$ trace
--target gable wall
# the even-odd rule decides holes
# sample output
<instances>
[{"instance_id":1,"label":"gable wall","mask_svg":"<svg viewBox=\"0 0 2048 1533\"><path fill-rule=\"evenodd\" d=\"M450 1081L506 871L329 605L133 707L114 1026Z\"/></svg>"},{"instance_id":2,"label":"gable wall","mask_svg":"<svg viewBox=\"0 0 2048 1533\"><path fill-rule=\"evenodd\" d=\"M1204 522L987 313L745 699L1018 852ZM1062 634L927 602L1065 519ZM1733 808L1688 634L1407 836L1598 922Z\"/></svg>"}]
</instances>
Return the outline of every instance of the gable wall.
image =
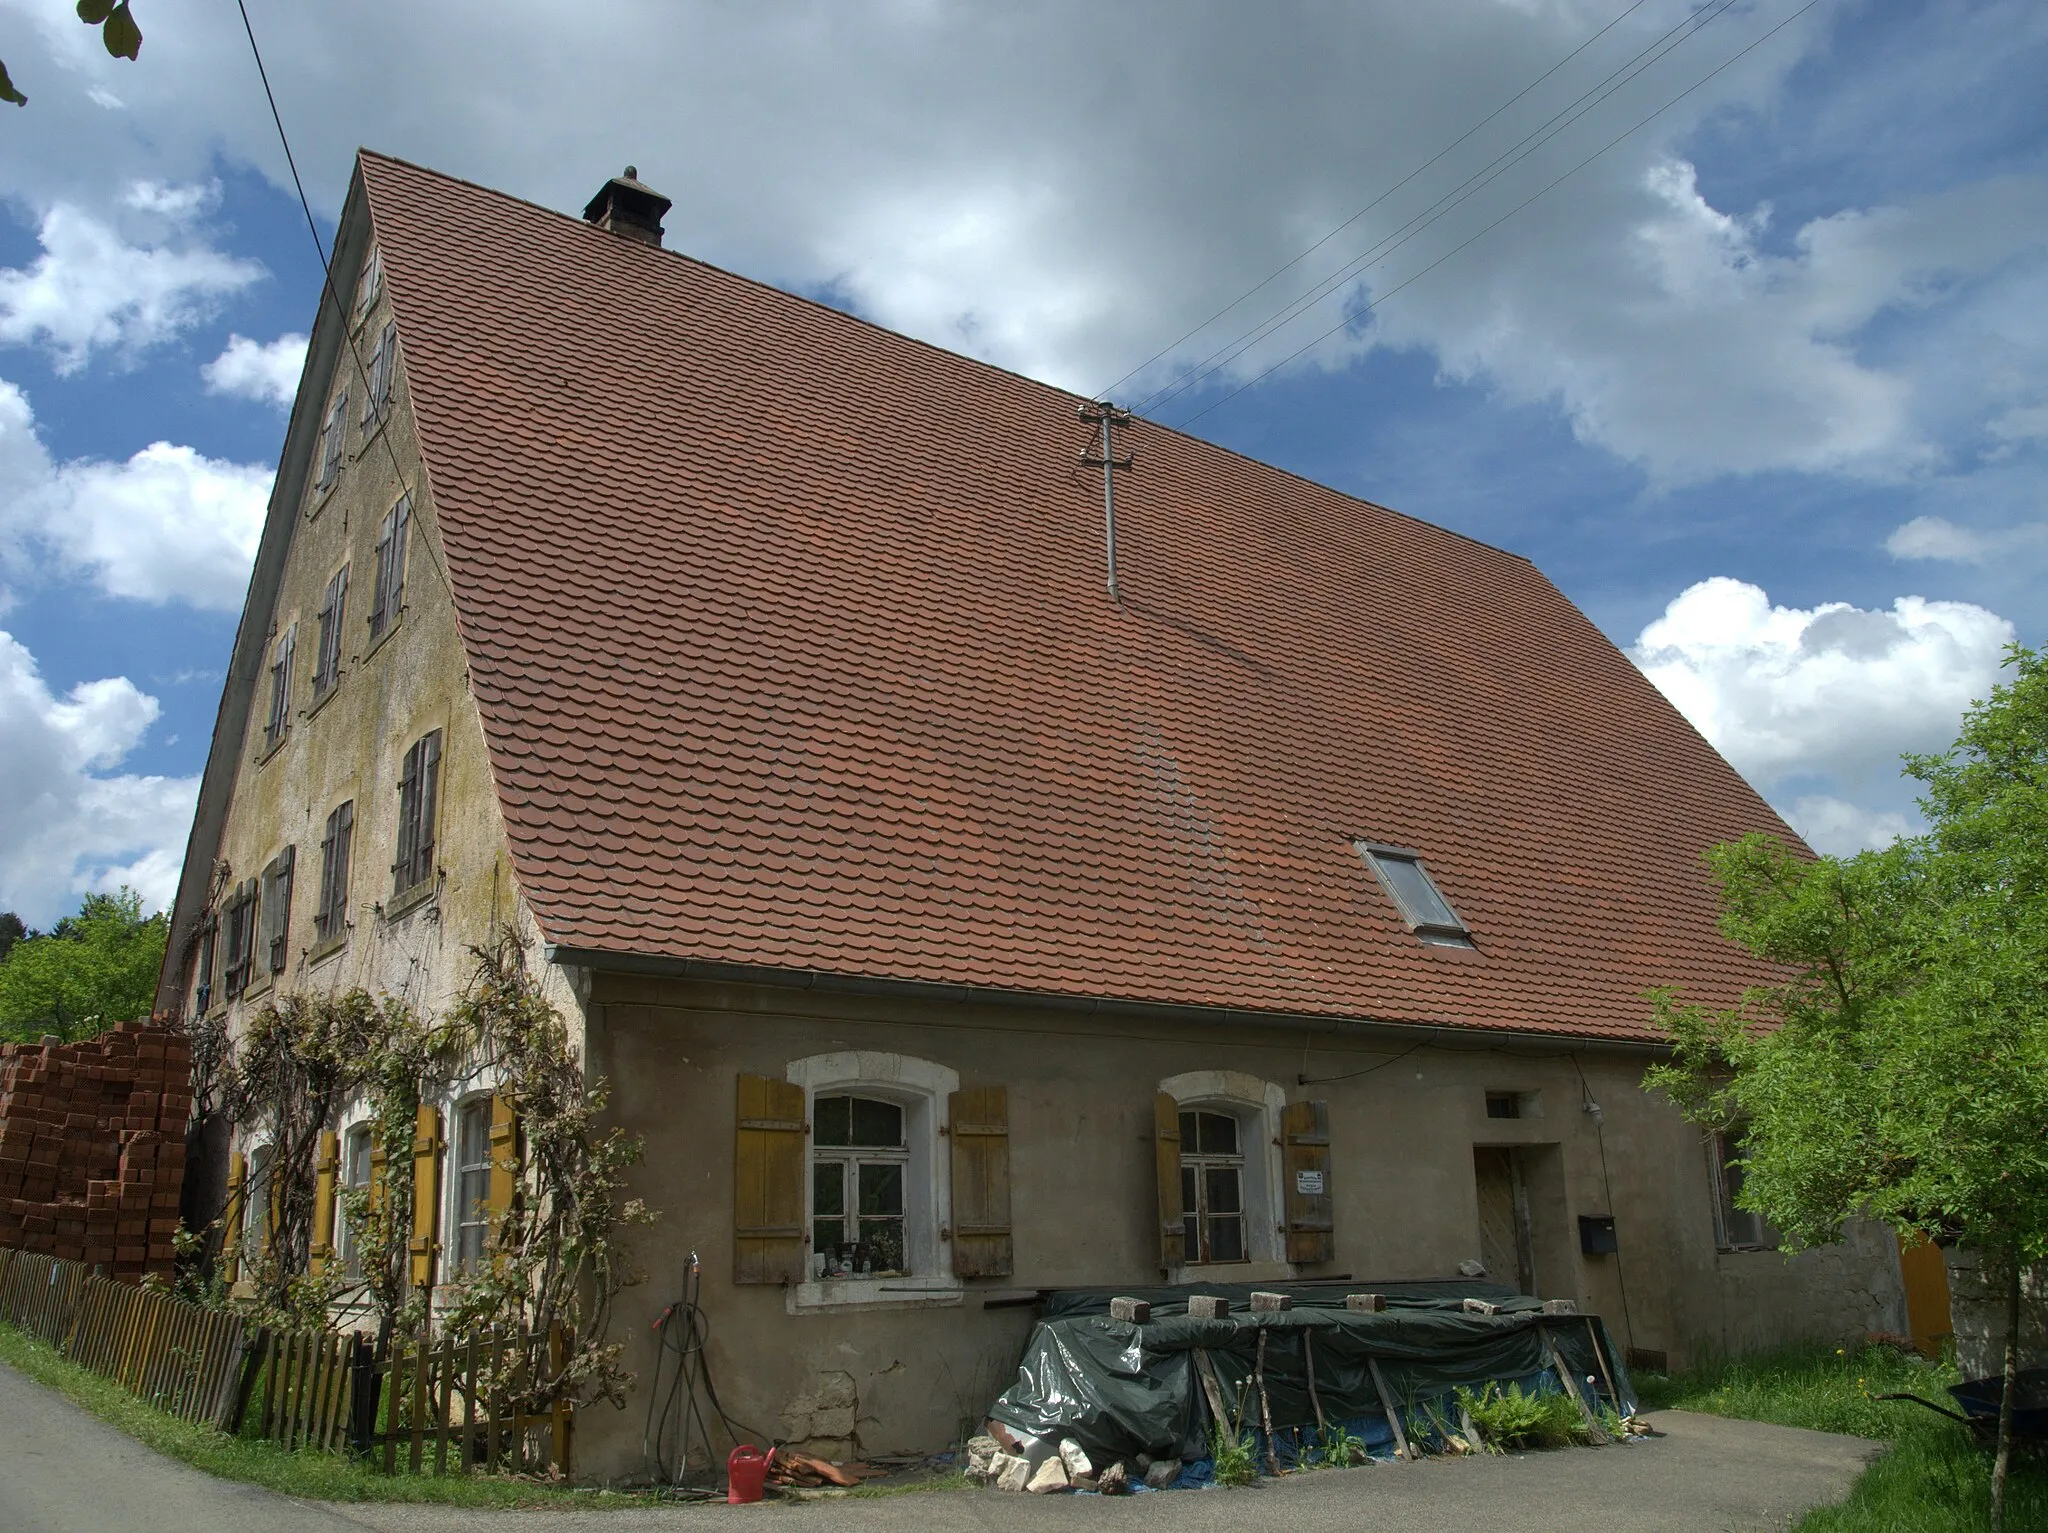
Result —
<instances>
[{"instance_id":1,"label":"gable wall","mask_svg":"<svg viewBox=\"0 0 2048 1533\"><path fill-rule=\"evenodd\" d=\"M209 1010L226 1013L236 1029L266 1001L293 989L335 994L357 986L402 997L426 1011L446 1006L470 972L469 945L484 942L501 921L535 934L513 884L482 728L472 694L406 389L403 338L390 407L381 426L366 427L361 418L371 352L392 308L388 292L357 317L352 292L363 243L358 200L338 247L336 270L355 347L337 343L335 312L323 304L325 372L308 369L293 426L313 433L312 451L289 455L266 536L286 543L268 611L260 610L261 570L240 639L258 651L240 708L225 702L212 767L232 776L215 845L202 845L205 810L189 857L214 861L210 881L186 878L167 999L186 1015L196 1006L198 943L186 937L240 880L256 877L286 845L297 848L287 962L274 977L260 944L249 992L232 1004L223 997L224 932L216 950ZM431 897L393 901L401 763L411 744L433 729L443 731L434 838L437 872ZM323 831L328 814L346 800L355 804L348 894L349 928L342 944L314 947ZM410 490L412 510L401 617L375 642L369 632L380 524L400 495ZM340 681L316 703L312 683L319 642L319 614L329 579L345 562L349 575ZM275 749L266 750L271 655L281 634L297 625L289 729ZM325 493L317 487L320 425L340 389L350 393L343 468ZM575 1025L579 1014L567 983L551 970L554 998Z\"/></svg>"}]
</instances>

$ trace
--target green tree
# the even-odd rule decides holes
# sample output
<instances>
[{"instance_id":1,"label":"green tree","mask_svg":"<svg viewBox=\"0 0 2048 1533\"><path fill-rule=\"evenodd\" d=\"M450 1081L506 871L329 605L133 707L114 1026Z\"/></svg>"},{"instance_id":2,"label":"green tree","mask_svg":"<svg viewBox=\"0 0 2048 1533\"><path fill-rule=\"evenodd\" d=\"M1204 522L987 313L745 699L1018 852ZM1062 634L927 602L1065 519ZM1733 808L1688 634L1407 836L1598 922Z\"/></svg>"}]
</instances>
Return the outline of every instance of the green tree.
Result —
<instances>
[{"instance_id":1,"label":"green tree","mask_svg":"<svg viewBox=\"0 0 2048 1533\"><path fill-rule=\"evenodd\" d=\"M2013 677L1970 711L1954 746L1942 755L1906 758L1905 770L1924 785L1925 834L1851 858L1813 858L1760 834L1713 849L1707 859L1721 887L1724 934L1784 968L1783 983L1750 991L1733 1011L1710 1013L1667 991L1654 996L1655 1016L1675 1043L1674 1059L1649 1077L1698 1121L1743 1131L1743 1206L1768 1217L1795 1247L1831 1241L1849 1218L1877 1218L1901 1232L1961 1239L1980 1250L1999 1274L2006 1300L2005 1394L1992 1489L1993 1529L2002 1527L2024 1268L2048 1257L2048 758L2048 655L2018 647L2008 655Z\"/></svg>"},{"instance_id":2,"label":"green tree","mask_svg":"<svg viewBox=\"0 0 2048 1533\"><path fill-rule=\"evenodd\" d=\"M104 47L111 56L136 60L143 37L127 0L77 0L76 9L81 21L87 25L100 27ZM27 98L13 84L4 64L0 61L0 100L26 106Z\"/></svg>"},{"instance_id":3,"label":"green tree","mask_svg":"<svg viewBox=\"0 0 2048 1533\"><path fill-rule=\"evenodd\" d=\"M165 914L143 915L139 894L124 886L118 894L89 894L76 914L63 918L53 930L17 941L0 964L0 1038L32 1040L50 1032L68 1040L91 1036L116 1023L150 1016L166 946L168 923Z\"/></svg>"},{"instance_id":4,"label":"green tree","mask_svg":"<svg viewBox=\"0 0 2048 1533\"><path fill-rule=\"evenodd\" d=\"M0 963L4 963L14 944L31 934L14 911L0 912Z\"/></svg>"}]
</instances>

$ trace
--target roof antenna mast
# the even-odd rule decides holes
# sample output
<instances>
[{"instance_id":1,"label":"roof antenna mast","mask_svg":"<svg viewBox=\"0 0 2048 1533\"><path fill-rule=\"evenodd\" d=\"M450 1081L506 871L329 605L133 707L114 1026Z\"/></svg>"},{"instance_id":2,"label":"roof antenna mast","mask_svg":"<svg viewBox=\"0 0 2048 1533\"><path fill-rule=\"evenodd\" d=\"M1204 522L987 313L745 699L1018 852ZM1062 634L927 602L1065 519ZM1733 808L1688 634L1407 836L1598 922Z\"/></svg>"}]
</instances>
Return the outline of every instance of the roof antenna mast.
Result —
<instances>
[{"instance_id":1,"label":"roof antenna mast","mask_svg":"<svg viewBox=\"0 0 2048 1533\"><path fill-rule=\"evenodd\" d=\"M1098 454L1084 454L1080 460L1082 466L1101 467L1103 472L1107 589L1113 601L1121 601L1117 569L1116 520L1114 489L1114 472L1120 469L1131 469L1135 460L1128 454L1120 458L1115 455L1112 434L1114 428L1129 425L1132 414L1104 400L1081 404L1077 413L1082 420L1100 426L1100 446Z\"/></svg>"}]
</instances>

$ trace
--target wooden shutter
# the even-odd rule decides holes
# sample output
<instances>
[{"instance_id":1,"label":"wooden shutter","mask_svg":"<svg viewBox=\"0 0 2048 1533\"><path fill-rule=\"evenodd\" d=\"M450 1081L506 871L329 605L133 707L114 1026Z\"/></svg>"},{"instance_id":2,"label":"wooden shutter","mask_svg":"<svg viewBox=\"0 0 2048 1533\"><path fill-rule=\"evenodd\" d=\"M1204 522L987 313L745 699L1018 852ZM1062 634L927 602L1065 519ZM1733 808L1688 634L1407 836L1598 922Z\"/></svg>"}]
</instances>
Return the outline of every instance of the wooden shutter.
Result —
<instances>
[{"instance_id":1,"label":"wooden shutter","mask_svg":"<svg viewBox=\"0 0 2048 1533\"><path fill-rule=\"evenodd\" d=\"M441 732L435 729L422 741L421 780L421 802L411 882L418 883L433 877L435 856L438 771L441 759Z\"/></svg>"},{"instance_id":2,"label":"wooden shutter","mask_svg":"<svg viewBox=\"0 0 2048 1533\"><path fill-rule=\"evenodd\" d=\"M1289 1103L1282 1113L1284 1196L1287 1261L1303 1264L1329 1262L1335 1257L1328 1102L1318 1100Z\"/></svg>"},{"instance_id":3,"label":"wooden shutter","mask_svg":"<svg viewBox=\"0 0 2048 1533\"><path fill-rule=\"evenodd\" d=\"M412 1236L410 1246L412 1286L418 1291L433 1287L438 1243L439 1184L443 1135L439 1110L423 1103L418 1109L413 1147L413 1191Z\"/></svg>"},{"instance_id":4,"label":"wooden shutter","mask_svg":"<svg viewBox=\"0 0 2048 1533\"><path fill-rule=\"evenodd\" d=\"M487 1210L493 1232L512 1208L518 1182L518 1123L514 1105L508 1097L496 1094L491 1101L489 1130L491 1163L487 1199Z\"/></svg>"},{"instance_id":5,"label":"wooden shutter","mask_svg":"<svg viewBox=\"0 0 2048 1533\"><path fill-rule=\"evenodd\" d=\"M223 1235L221 1249L221 1266L225 1282L231 1286L238 1280L246 1178L246 1156L240 1152L230 1152L226 1200L223 1216Z\"/></svg>"},{"instance_id":6,"label":"wooden shutter","mask_svg":"<svg viewBox=\"0 0 2048 1533\"><path fill-rule=\"evenodd\" d=\"M339 1137L335 1131L323 1131L319 1144L309 1260L309 1270L314 1275L321 1274L332 1255L336 1213L336 1177L339 1160Z\"/></svg>"},{"instance_id":7,"label":"wooden shutter","mask_svg":"<svg viewBox=\"0 0 2048 1533\"><path fill-rule=\"evenodd\" d=\"M805 1186L808 1129L804 1119L805 1099L802 1088L784 1081L743 1074L738 1077L734 1197L734 1282L740 1284L797 1283L806 1277Z\"/></svg>"},{"instance_id":8,"label":"wooden shutter","mask_svg":"<svg viewBox=\"0 0 2048 1533\"><path fill-rule=\"evenodd\" d=\"M385 1207L388 1194L388 1156L380 1129L374 1122L371 1127L371 1142L367 1208L368 1214L373 1217L382 1212Z\"/></svg>"},{"instance_id":9,"label":"wooden shutter","mask_svg":"<svg viewBox=\"0 0 2048 1533\"><path fill-rule=\"evenodd\" d=\"M1155 1095L1154 1138L1161 1266L1170 1269L1181 1266L1185 1260L1185 1237L1180 1158L1179 1104L1173 1096L1162 1092Z\"/></svg>"},{"instance_id":10,"label":"wooden shutter","mask_svg":"<svg viewBox=\"0 0 2048 1533\"><path fill-rule=\"evenodd\" d=\"M1014 1258L1010 1197L1010 1140L1006 1086L993 1084L954 1091L949 1098L953 1269L959 1277L1005 1276L1013 1272Z\"/></svg>"}]
</instances>

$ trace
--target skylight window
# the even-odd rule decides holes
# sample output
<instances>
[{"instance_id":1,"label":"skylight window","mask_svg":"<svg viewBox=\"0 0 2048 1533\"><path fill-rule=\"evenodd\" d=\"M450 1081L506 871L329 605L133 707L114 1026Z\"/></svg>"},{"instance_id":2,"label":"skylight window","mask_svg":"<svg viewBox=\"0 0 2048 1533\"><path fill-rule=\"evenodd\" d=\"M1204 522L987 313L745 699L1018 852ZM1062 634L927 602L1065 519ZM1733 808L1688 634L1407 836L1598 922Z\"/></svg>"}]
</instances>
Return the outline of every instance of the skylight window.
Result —
<instances>
[{"instance_id":1,"label":"skylight window","mask_svg":"<svg viewBox=\"0 0 2048 1533\"><path fill-rule=\"evenodd\" d=\"M1362 841L1355 843L1412 931L1423 941L1438 945L1472 947L1468 928L1434 884L1416 851Z\"/></svg>"}]
</instances>

